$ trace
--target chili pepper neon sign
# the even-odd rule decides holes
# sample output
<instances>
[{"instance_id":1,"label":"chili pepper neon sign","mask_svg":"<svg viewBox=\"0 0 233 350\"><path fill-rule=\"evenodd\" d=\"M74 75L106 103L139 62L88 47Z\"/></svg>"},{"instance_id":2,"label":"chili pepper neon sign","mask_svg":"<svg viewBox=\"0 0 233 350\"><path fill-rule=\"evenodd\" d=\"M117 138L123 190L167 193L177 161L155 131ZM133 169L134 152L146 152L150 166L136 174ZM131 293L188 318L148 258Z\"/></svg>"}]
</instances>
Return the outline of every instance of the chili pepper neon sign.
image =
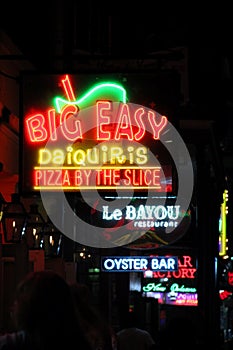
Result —
<instances>
[{"instance_id":1,"label":"chili pepper neon sign","mask_svg":"<svg viewBox=\"0 0 233 350\"><path fill-rule=\"evenodd\" d=\"M24 121L25 137L28 144L36 150L36 158L32 172L32 181L34 190L46 189L50 190L113 189L136 189L143 190L149 187L159 192L172 192L172 169L171 165L164 167L151 163L151 148L143 142L148 138L148 128L151 142L159 141L161 133L165 131L168 122L167 118L154 111L143 106L128 103L126 91L122 85L109 81L97 84L76 100L73 87L69 76L65 75L61 80L61 85L64 90L66 98L54 97L54 107L41 111L26 114ZM91 123L91 130L87 131Z\"/></svg>"}]
</instances>

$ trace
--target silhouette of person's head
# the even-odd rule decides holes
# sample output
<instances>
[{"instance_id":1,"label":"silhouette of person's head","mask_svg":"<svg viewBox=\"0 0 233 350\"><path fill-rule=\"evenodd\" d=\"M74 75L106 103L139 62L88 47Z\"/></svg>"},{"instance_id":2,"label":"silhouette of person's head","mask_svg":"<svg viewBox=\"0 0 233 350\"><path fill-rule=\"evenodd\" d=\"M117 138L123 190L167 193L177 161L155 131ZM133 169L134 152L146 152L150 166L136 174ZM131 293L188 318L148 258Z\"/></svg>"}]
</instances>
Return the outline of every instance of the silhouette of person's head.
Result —
<instances>
[{"instance_id":1,"label":"silhouette of person's head","mask_svg":"<svg viewBox=\"0 0 233 350\"><path fill-rule=\"evenodd\" d=\"M81 349L84 344L88 350L86 341L82 334L77 315L75 311L75 304L68 284L61 276L52 271L39 271L28 274L21 282L18 286L14 306L14 317L17 330L24 330L29 337L35 349L61 349L68 348L75 342Z\"/></svg>"}]
</instances>

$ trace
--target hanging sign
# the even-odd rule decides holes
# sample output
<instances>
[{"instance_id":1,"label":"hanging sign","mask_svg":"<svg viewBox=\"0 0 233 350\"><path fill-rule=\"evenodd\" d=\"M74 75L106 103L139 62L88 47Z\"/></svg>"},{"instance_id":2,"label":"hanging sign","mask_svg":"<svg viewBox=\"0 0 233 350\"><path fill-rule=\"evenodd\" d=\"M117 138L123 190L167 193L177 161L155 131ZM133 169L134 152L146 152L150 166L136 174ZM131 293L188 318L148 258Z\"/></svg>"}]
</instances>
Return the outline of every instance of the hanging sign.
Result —
<instances>
[{"instance_id":1,"label":"hanging sign","mask_svg":"<svg viewBox=\"0 0 233 350\"><path fill-rule=\"evenodd\" d=\"M137 97L132 98L132 86L121 77L110 79L106 76L82 75L30 75L25 73L22 82L23 95L22 142L20 184L20 193L40 194L45 209L54 224L71 239L85 245L97 247L112 247L131 244L137 248L155 248L175 241L184 235L190 222L189 205L192 193L193 177L191 161L183 140L165 116L150 108L137 103ZM74 193L72 207L67 199L70 193ZM51 205L54 200L56 205Z\"/></svg>"},{"instance_id":2,"label":"hanging sign","mask_svg":"<svg viewBox=\"0 0 233 350\"><path fill-rule=\"evenodd\" d=\"M130 272L137 271L137 272L149 270L154 271L176 271L178 268L178 258L176 257L156 256L158 257L134 256L123 256L113 257L107 256L109 257L102 257L101 265L102 267L102 271L109 272Z\"/></svg>"},{"instance_id":3,"label":"hanging sign","mask_svg":"<svg viewBox=\"0 0 233 350\"><path fill-rule=\"evenodd\" d=\"M23 125L24 140L23 181L23 190L28 191L37 191L41 190L56 191L89 191L93 189L113 191L118 190L123 191L132 189L142 191L152 189L159 193L172 192L174 188L173 176L175 171L171 157L159 141L161 134L166 132L168 121L166 117L149 108L128 102L126 90L122 84L112 81L104 81L94 84L79 96L76 96L71 76L55 76L60 87L60 96L52 96L47 106L41 108L40 97L38 100L30 98L30 105L25 106Z\"/></svg>"}]
</instances>

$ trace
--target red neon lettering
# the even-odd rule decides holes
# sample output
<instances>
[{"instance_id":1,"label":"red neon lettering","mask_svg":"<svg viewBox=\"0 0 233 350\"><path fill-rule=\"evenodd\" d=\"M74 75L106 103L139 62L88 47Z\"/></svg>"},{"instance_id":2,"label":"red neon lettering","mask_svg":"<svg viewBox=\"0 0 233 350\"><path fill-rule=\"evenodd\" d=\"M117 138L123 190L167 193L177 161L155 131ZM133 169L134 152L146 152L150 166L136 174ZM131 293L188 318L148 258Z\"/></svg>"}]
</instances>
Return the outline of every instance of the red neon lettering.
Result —
<instances>
[{"instance_id":1,"label":"red neon lettering","mask_svg":"<svg viewBox=\"0 0 233 350\"><path fill-rule=\"evenodd\" d=\"M31 142L42 142L47 141L50 136L50 140L55 141L58 139L56 121L56 114L54 109L50 109L52 110L48 110L48 117L46 122L44 115L40 114L37 114L26 119L27 130L28 132L29 138ZM66 105L62 111L60 117L61 131L66 139L70 141L74 141L77 139L82 139L82 133L81 124L80 120L76 119L77 118L72 116L78 112L77 106L73 105ZM49 133L47 130L46 126L48 126Z\"/></svg>"},{"instance_id":2,"label":"red neon lettering","mask_svg":"<svg viewBox=\"0 0 233 350\"><path fill-rule=\"evenodd\" d=\"M133 140L133 133L131 120L130 115L129 108L127 104L122 104L118 115L117 126L115 136L115 140L120 140L121 136L125 135L126 137L127 135L128 140Z\"/></svg>"},{"instance_id":3,"label":"red neon lettering","mask_svg":"<svg viewBox=\"0 0 233 350\"><path fill-rule=\"evenodd\" d=\"M145 127L142 118L145 113L143 108L137 108L132 116L131 116L129 107L127 104L121 104L115 120L111 123L111 111L112 103L109 101L98 101L96 105L96 113L97 123L96 127L97 131L97 140L104 140L106 141L112 139L119 140L124 137L127 137L130 141L134 140L138 141L144 137L145 133ZM81 121L77 118L78 112L78 107L72 104L68 104L62 109L59 122L56 121L56 112L54 108L47 111L47 120L44 115L39 113L26 118L26 123L28 135L31 142L43 142L49 139L55 142L58 138L58 126L60 125L60 131L67 140L73 142L78 139L83 139ZM159 139L160 133L167 123L167 118L163 115L159 123L155 122L156 115L153 111L148 111L148 119L152 128L154 139ZM134 134L133 126L138 127L138 131ZM131 117L134 119L134 123L132 123ZM113 125L115 128L113 131Z\"/></svg>"},{"instance_id":4,"label":"red neon lettering","mask_svg":"<svg viewBox=\"0 0 233 350\"><path fill-rule=\"evenodd\" d=\"M63 176L63 180L62 185L66 185L65 184L70 186L70 183L69 174L67 170L65 170Z\"/></svg>"},{"instance_id":5,"label":"red neon lettering","mask_svg":"<svg viewBox=\"0 0 233 350\"><path fill-rule=\"evenodd\" d=\"M62 171L64 170L58 169L49 169L45 171L39 170L35 170L35 185L36 187L41 186L61 186L66 184L70 186L71 185L70 180L70 178L68 170Z\"/></svg>"},{"instance_id":6,"label":"red neon lettering","mask_svg":"<svg viewBox=\"0 0 233 350\"><path fill-rule=\"evenodd\" d=\"M125 185L129 185L131 184L135 186L140 185L140 186L144 185L149 186L156 186L157 188L161 188L160 177L161 176L156 174L159 173L161 169L127 169L123 171L122 172L122 178L124 179L124 183Z\"/></svg>"},{"instance_id":7,"label":"red neon lettering","mask_svg":"<svg viewBox=\"0 0 233 350\"><path fill-rule=\"evenodd\" d=\"M160 134L162 130L167 124L167 118L164 116L161 117L160 123L157 124L155 118L156 118L156 114L154 112L150 111L148 111L148 118L149 120L153 131L154 139L159 139L160 135Z\"/></svg>"},{"instance_id":8,"label":"red neon lettering","mask_svg":"<svg viewBox=\"0 0 233 350\"><path fill-rule=\"evenodd\" d=\"M49 130L50 132L50 138L52 141L56 141L57 140L57 136L56 121L56 114L54 109L52 109L48 111Z\"/></svg>"},{"instance_id":9,"label":"red neon lettering","mask_svg":"<svg viewBox=\"0 0 233 350\"><path fill-rule=\"evenodd\" d=\"M70 141L74 141L77 139L82 139L82 135L81 124L80 120L76 119L77 118L72 115L75 115L78 111L78 110L77 106L73 105L66 105L61 112L60 119L62 132L66 139ZM69 117L73 116L72 117L72 118Z\"/></svg>"},{"instance_id":10,"label":"red neon lettering","mask_svg":"<svg viewBox=\"0 0 233 350\"><path fill-rule=\"evenodd\" d=\"M158 272L154 272L153 275L153 277L158 278L164 278L166 275L166 273Z\"/></svg>"},{"instance_id":11,"label":"red neon lettering","mask_svg":"<svg viewBox=\"0 0 233 350\"><path fill-rule=\"evenodd\" d=\"M81 186L83 183L81 172L82 171L79 170L75 171L75 185L77 186Z\"/></svg>"},{"instance_id":12,"label":"red neon lettering","mask_svg":"<svg viewBox=\"0 0 233 350\"><path fill-rule=\"evenodd\" d=\"M109 112L111 109L111 102L107 101L100 101L96 103L97 121L97 140L108 140L112 139L119 140L122 136L126 136L130 140L134 140L138 141L144 137L145 133L145 126L143 122L142 118L145 113L145 109L141 107L135 110L134 115L134 121L136 122L138 129L137 133L134 136L132 124L129 107L127 104L121 104L115 123L116 127L115 136L112 135L112 131L108 130L104 130L104 126L110 125L111 119ZM153 134L154 139L159 139L161 132L167 124L167 118L163 115L159 123L156 122L156 113L148 110L148 119L152 128Z\"/></svg>"},{"instance_id":13,"label":"red neon lettering","mask_svg":"<svg viewBox=\"0 0 233 350\"><path fill-rule=\"evenodd\" d=\"M104 185L102 186L106 186L119 185L120 177L120 170L118 169L103 169L101 170L97 170L96 182L97 186Z\"/></svg>"},{"instance_id":14,"label":"red neon lettering","mask_svg":"<svg viewBox=\"0 0 233 350\"><path fill-rule=\"evenodd\" d=\"M75 186L80 186L85 185L83 186L88 186L92 183L90 183L91 170L76 170L75 173Z\"/></svg>"},{"instance_id":15,"label":"red neon lettering","mask_svg":"<svg viewBox=\"0 0 233 350\"><path fill-rule=\"evenodd\" d=\"M54 170L48 170L47 173L49 177L48 178L47 184L48 186L57 185L61 185L62 181L62 170L58 170L52 171Z\"/></svg>"},{"instance_id":16,"label":"red neon lettering","mask_svg":"<svg viewBox=\"0 0 233 350\"><path fill-rule=\"evenodd\" d=\"M134 115L136 123L138 124L139 129L137 133L135 135L135 140L137 141L143 138L145 134L145 129L144 122L143 124L141 117L142 119L142 117L145 112L144 108L139 108L135 111L135 115Z\"/></svg>"},{"instance_id":17,"label":"red neon lettering","mask_svg":"<svg viewBox=\"0 0 233 350\"><path fill-rule=\"evenodd\" d=\"M36 114L30 117L27 117L25 121L26 122L27 130L28 135L31 142L37 142L37 143L46 141L50 138L52 141L56 141L57 139L56 118L56 114L55 109L52 109L47 111L48 115L47 120L45 119L44 115L40 114Z\"/></svg>"},{"instance_id":18,"label":"red neon lettering","mask_svg":"<svg viewBox=\"0 0 233 350\"><path fill-rule=\"evenodd\" d=\"M191 262L191 256L183 256L183 265L180 258L178 261L178 266L181 267L186 267L190 266L188 267L193 267L193 264Z\"/></svg>"},{"instance_id":19,"label":"red neon lettering","mask_svg":"<svg viewBox=\"0 0 233 350\"><path fill-rule=\"evenodd\" d=\"M111 136L111 135L110 131L104 131L103 129L103 125L109 125L110 121L110 116L106 115L106 111L107 113L111 108L111 102L107 101L100 101L96 103L97 122L97 140L110 140Z\"/></svg>"},{"instance_id":20,"label":"red neon lettering","mask_svg":"<svg viewBox=\"0 0 233 350\"><path fill-rule=\"evenodd\" d=\"M172 273L169 271L168 271L166 276L167 278L171 278L172 277Z\"/></svg>"},{"instance_id":21,"label":"red neon lettering","mask_svg":"<svg viewBox=\"0 0 233 350\"><path fill-rule=\"evenodd\" d=\"M35 173L35 186L40 186L47 185L45 186L61 185L62 183L62 171L60 170L48 170L45 172L38 170Z\"/></svg>"},{"instance_id":22,"label":"red neon lettering","mask_svg":"<svg viewBox=\"0 0 233 350\"><path fill-rule=\"evenodd\" d=\"M174 278L181 278L182 274L180 268L178 271L174 271L172 274Z\"/></svg>"},{"instance_id":23,"label":"red neon lettering","mask_svg":"<svg viewBox=\"0 0 233 350\"><path fill-rule=\"evenodd\" d=\"M42 178L42 172L40 171L35 171L34 174L34 182L35 186L39 186L40 185L40 181Z\"/></svg>"},{"instance_id":24,"label":"red neon lettering","mask_svg":"<svg viewBox=\"0 0 233 350\"><path fill-rule=\"evenodd\" d=\"M180 278L186 278L193 279L194 277L194 275L196 271L196 269L192 268L194 269L188 268L182 268L178 270L182 273L181 274Z\"/></svg>"},{"instance_id":25,"label":"red neon lettering","mask_svg":"<svg viewBox=\"0 0 233 350\"><path fill-rule=\"evenodd\" d=\"M37 114L35 115L27 118L26 121L27 129L30 141L33 142L42 142L46 140L48 136L48 134L46 128L44 127L45 123L45 119L43 115L41 114Z\"/></svg>"}]
</instances>

